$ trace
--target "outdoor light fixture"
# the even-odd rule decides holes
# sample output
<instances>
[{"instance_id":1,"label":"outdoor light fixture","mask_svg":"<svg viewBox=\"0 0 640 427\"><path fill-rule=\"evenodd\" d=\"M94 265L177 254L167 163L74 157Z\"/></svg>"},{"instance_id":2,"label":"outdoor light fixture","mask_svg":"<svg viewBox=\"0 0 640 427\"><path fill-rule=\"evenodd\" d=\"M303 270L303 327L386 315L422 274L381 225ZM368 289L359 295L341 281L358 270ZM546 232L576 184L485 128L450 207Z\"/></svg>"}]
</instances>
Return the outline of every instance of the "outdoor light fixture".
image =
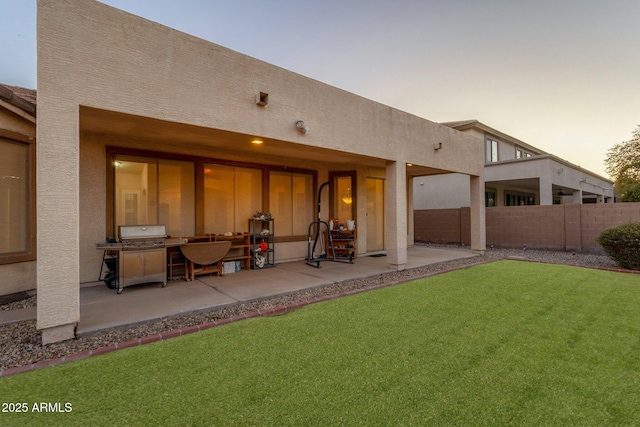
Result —
<instances>
[{"instance_id":1,"label":"outdoor light fixture","mask_svg":"<svg viewBox=\"0 0 640 427\"><path fill-rule=\"evenodd\" d=\"M342 200L345 204L349 204L348 205L352 203L352 198L350 190L350 188L347 188L347 190L342 198Z\"/></svg>"},{"instance_id":2,"label":"outdoor light fixture","mask_svg":"<svg viewBox=\"0 0 640 427\"><path fill-rule=\"evenodd\" d=\"M309 126L305 126L304 122L301 120L297 120L295 123L296 128L303 134L307 134L309 130Z\"/></svg>"}]
</instances>

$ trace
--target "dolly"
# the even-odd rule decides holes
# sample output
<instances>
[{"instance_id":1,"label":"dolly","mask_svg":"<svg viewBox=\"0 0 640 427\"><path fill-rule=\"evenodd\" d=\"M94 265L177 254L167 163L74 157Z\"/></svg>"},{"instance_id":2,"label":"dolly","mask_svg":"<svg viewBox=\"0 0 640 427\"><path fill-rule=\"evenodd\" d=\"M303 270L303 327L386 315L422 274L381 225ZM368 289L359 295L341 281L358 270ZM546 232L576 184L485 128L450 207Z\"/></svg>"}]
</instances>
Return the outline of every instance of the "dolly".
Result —
<instances>
[{"instance_id":1,"label":"dolly","mask_svg":"<svg viewBox=\"0 0 640 427\"><path fill-rule=\"evenodd\" d=\"M340 259L336 258L332 234L329 225L326 221L321 220L321 197L323 189L330 184L326 182L319 187L318 194L318 211L317 220L310 223L308 230L308 254L306 260L307 265L317 268L321 268L320 263L324 261L340 262L353 264L354 253L350 252L348 259ZM332 256L328 257L324 247L324 233L320 230L324 227L325 228L328 236L328 243ZM320 254L316 257L316 250L318 247L318 243L320 243Z\"/></svg>"}]
</instances>

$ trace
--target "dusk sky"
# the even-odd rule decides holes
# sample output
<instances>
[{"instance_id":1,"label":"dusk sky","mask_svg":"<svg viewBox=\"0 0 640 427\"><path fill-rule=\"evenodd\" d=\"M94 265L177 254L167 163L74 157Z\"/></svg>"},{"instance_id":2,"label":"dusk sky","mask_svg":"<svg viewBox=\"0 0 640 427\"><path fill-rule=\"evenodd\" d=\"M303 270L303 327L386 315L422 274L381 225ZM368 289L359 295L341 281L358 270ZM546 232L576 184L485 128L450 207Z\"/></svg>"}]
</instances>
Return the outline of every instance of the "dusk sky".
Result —
<instances>
[{"instance_id":1,"label":"dusk sky","mask_svg":"<svg viewBox=\"0 0 640 427\"><path fill-rule=\"evenodd\" d=\"M632 132L640 123L640 0L581 1L547 0L528 1L488 0L467 1L459 0L369 0L103 0L107 4L373 100L436 122L473 119L606 177L603 163L608 149L617 143L631 139ZM36 88L36 0L0 0L0 83Z\"/></svg>"}]
</instances>

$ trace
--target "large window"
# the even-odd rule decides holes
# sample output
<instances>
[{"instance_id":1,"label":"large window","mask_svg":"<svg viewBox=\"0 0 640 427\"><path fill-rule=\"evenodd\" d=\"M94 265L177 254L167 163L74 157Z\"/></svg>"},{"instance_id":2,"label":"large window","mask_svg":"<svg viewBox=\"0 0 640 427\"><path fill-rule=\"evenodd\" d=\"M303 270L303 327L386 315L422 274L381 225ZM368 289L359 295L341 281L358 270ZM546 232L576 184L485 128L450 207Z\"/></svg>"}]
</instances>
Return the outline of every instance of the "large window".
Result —
<instances>
[{"instance_id":1,"label":"large window","mask_svg":"<svg viewBox=\"0 0 640 427\"><path fill-rule=\"evenodd\" d=\"M509 191L505 191L505 206L516 206L535 205L535 195L528 193L522 193Z\"/></svg>"},{"instance_id":2,"label":"large window","mask_svg":"<svg viewBox=\"0 0 640 427\"><path fill-rule=\"evenodd\" d=\"M132 156L116 155L115 160L115 225L130 225L161 224L165 225L167 234L173 236L192 236L195 232L195 183L194 164L189 162Z\"/></svg>"},{"instance_id":3,"label":"large window","mask_svg":"<svg viewBox=\"0 0 640 427\"><path fill-rule=\"evenodd\" d=\"M313 207L314 196L313 185L313 175L309 174L283 172L281 171L271 171L269 175L269 204L271 213L276 222L275 223L277 236L292 236L307 235L310 222L314 220Z\"/></svg>"},{"instance_id":4,"label":"large window","mask_svg":"<svg viewBox=\"0 0 640 427\"><path fill-rule=\"evenodd\" d=\"M258 211L271 212L276 222L276 236L281 241L294 241L306 239L309 225L314 219L316 175L314 171L217 159L112 147L108 147L107 214L107 235L116 235L118 225L164 224L168 235L176 237L183 237L242 232L248 231L248 220Z\"/></svg>"},{"instance_id":5,"label":"large window","mask_svg":"<svg viewBox=\"0 0 640 427\"><path fill-rule=\"evenodd\" d=\"M262 187L262 170L258 169L212 164L204 164L204 205L204 225L206 233L223 234L227 232L242 232L247 230L248 218L257 211L262 211L263 202Z\"/></svg>"},{"instance_id":6,"label":"large window","mask_svg":"<svg viewBox=\"0 0 640 427\"><path fill-rule=\"evenodd\" d=\"M485 193L485 207L495 207L496 205L496 190L490 189L492 190L486 190Z\"/></svg>"},{"instance_id":7,"label":"large window","mask_svg":"<svg viewBox=\"0 0 640 427\"><path fill-rule=\"evenodd\" d=\"M0 198L0 262L12 262L23 261L24 256L33 253L32 243L31 202L32 197L30 185L30 145L16 141L0 138Z\"/></svg>"}]
</instances>

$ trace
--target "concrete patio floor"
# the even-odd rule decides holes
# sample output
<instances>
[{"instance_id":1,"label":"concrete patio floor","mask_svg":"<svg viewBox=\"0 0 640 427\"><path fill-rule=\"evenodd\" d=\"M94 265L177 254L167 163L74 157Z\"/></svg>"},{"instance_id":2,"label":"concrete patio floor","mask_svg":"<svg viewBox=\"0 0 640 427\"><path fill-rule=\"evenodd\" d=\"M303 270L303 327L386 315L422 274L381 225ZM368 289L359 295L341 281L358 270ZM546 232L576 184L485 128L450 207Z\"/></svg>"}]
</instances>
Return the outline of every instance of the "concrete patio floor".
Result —
<instances>
[{"instance_id":1,"label":"concrete patio floor","mask_svg":"<svg viewBox=\"0 0 640 427\"><path fill-rule=\"evenodd\" d=\"M143 284L126 287L120 295L115 290L109 289L101 282L83 284L80 290L80 321L76 331L78 335L86 335L102 330L123 327L152 320L217 309L340 282L373 276L392 271L388 266L386 257L360 256L353 263L321 262L321 268L315 268L302 261L281 263L272 268L257 270L244 270L223 276L199 276L193 281L169 281L164 289L158 284ZM419 267L444 261L477 256L468 249L434 248L414 245L408 249L407 269ZM15 310L0 313L0 324L18 320L35 319L35 306L27 309Z\"/></svg>"}]
</instances>

